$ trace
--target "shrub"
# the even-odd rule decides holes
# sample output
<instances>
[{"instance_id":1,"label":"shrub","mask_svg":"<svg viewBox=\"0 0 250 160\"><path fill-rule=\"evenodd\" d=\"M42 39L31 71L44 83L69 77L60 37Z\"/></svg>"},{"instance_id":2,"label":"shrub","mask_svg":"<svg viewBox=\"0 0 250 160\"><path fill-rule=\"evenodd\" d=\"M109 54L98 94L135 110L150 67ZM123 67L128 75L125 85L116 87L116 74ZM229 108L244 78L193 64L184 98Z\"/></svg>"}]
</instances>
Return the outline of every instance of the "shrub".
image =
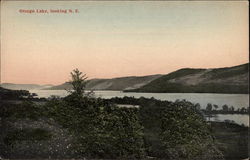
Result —
<instances>
[{"instance_id":1,"label":"shrub","mask_svg":"<svg viewBox=\"0 0 250 160\"><path fill-rule=\"evenodd\" d=\"M183 101L173 103L167 107L162 115L161 134L163 145L165 149L166 155L171 159L222 159L223 157L221 153L215 147L207 125L205 121L199 112L193 104L189 102Z\"/></svg>"},{"instance_id":2,"label":"shrub","mask_svg":"<svg viewBox=\"0 0 250 160\"><path fill-rule=\"evenodd\" d=\"M76 137L77 141L74 147L76 151L80 157L97 158L142 158L145 154L144 150L143 133L143 129L138 116L139 112L137 108L120 108L116 106L99 99L89 97L79 96L75 94L71 94L63 99L51 99L45 106L48 116L53 118L63 126L69 129L74 136Z\"/></svg>"}]
</instances>

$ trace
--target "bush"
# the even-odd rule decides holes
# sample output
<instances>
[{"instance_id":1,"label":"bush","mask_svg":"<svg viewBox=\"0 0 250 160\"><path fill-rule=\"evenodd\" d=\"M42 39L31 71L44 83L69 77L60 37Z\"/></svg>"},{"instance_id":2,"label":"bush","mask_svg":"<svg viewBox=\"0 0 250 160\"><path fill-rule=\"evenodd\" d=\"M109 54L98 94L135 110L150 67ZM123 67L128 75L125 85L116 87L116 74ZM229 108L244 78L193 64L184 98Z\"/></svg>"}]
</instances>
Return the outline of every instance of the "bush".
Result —
<instances>
[{"instance_id":1,"label":"bush","mask_svg":"<svg viewBox=\"0 0 250 160\"><path fill-rule=\"evenodd\" d=\"M76 151L80 157L97 158L142 158L145 154L144 149L142 124L141 126L138 115L139 113L138 109L134 108L120 108L116 106L103 101L104 100L87 97L82 97L75 94L71 94L62 100L58 99L52 99L47 103L45 108L48 116L53 118L63 126L69 129L77 139L77 142L74 147Z\"/></svg>"},{"instance_id":2,"label":"bush","mask_svg":"<svg viewBox=\"0 0 250 160\"><path fill-rule=\"evenodd\" d=\"M217 150L215 146L212 138L210 134L208 126L202 116L193 104L189 102L183 101L173 103L167 107L162 115L161 134L163 145L165 149L166 155L171 159L223 159L222 154Z\"/></svg>"}]
</instances>

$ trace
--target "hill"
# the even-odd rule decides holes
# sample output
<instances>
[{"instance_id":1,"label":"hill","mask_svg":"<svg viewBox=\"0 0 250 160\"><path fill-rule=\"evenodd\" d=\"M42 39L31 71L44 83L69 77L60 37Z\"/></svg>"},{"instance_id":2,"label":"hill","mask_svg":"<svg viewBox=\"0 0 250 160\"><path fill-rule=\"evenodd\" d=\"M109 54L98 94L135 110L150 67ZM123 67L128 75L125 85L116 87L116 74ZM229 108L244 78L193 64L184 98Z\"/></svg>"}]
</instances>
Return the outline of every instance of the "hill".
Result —
<instances>
[{"instance_id":1,"label":"hill","mask_svg":"<svg viewBox=\"0 0 250 160\"><path fill-rule=\"evenodd\" d=\"M144 92L167 93L240 93L244 94L248 93L248 71L249 71L248 67L249 63L241 65L232 67L209 69L200 69L184 68L160 77L141 87L136 89L128 90L126 91L133 92Z\"/></svg>"},{"instance_id":2,"label":"hill","mask_svg":"<svg viewBox=\"0 0 250 160\"><path fill-rule=\"evenodd\" d=\"M27 90L38 89L42 89L52 87L52 85L46 85L30 84L22 84L6 83L2 83L0 86L7 89L16 90Z\"/></svg>"},{"instance_id":3,"label":"hill","mask_svg":"<svg viewBox=\"0 0 250 160\"><path fill-rule=\"evenodd\" d=\"M86 88L88 90L122 90L135 89L141 87L154 80L162 76L160 75L151 75L147 76L143 76L139 77L135 76L128 77L124 77L109 79L92 79L88 81ZM65 83L63 84L49 88L47 89L54 90L58 90L71 89L71 85L67 83Z\"/></svg>"}]
</instances>

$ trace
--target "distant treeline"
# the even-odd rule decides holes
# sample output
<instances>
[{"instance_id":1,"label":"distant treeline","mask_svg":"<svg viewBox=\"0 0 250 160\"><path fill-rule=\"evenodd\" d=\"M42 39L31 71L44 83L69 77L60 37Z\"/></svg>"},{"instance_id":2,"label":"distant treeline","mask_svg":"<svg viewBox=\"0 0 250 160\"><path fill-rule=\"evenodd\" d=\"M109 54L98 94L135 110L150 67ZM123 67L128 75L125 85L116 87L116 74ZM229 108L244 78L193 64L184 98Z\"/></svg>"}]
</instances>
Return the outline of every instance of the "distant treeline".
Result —
<instances>
[{"instance_id":1,"label":"distant treeline","mask_svg":"<svg viewBox=\"0 0 250 160\"><path fill-rule=\"evenodd\" d=\"M245 108L247 107L244 107L236 109L233 106L229 107L228 105L224 104L222 107L222 109L218 109L219 107L218 105L214 104L208 103L206 107L206 109L202 109L202 111L206 114L249 114L249 107Z\"/></svg>"}]
</instances>

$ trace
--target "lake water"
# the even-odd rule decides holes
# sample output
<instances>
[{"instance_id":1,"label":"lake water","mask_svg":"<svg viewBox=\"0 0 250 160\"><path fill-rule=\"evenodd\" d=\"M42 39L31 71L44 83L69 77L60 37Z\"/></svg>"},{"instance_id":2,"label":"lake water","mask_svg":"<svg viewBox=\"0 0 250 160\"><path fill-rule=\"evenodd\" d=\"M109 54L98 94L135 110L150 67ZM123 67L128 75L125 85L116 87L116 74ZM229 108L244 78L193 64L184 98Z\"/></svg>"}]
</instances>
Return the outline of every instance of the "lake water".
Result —
<instances>
[{"instance_id":1,"label":"lake water","mask_svg":"<svg viewBox=\"0 0 250 160\"><path fill-rule=\"evenodd\" d=\"M111 91L95 91L95 96L107 99L114 97L123 97L125 96L138 98L142 97L149 98L154 97L155 99L172 101L185 99L193 103L199 103L203 109L204 108L205 108L208 103L215 104L219 106L220 109L222 105L227 104L230 108L230 106L234 106L235 109L249 106L249 95L247 94L221 94L199 93L137 93L133 92ZM51 96L52 95L63 97L69 94L64 90L30 90L31 93L37 93L39 97L43 97L47 98Z\"/></svg>"},{"instance_id":2,"label":"lake water","mask_svg":"<svg viewBox=\"0 0 250 160\"><path fill-rule=\"evenodd\" d=\"M210 118L210 121L218 121L216 122L230 121L241 125L242 124L246 125L244 126L249 126L249 115L235 114L217 114ZM207 119L208 121L208 118Z\"/></svg>"},{"instance_id":3,"label":"lake water","mask_svg":"<svg viewBox=\"0 0 250 160\"><path fill-rule=\"evenodd\" d=\"M180 100L184 99L193 103L199 103L201 106L201 108L205 109L207 104L209 103L218 105L220 109L226 103L229 107L232 106L237 110L238 108L247 107L249 106L249 95L247 94L222 94L200 93L139 93L133 92L111 91L94 91L96 97L100 97L106 99L108 99L114 97L123 97L125 96L138 98L142 97L149 98L153 97L156 99L161 100L174 101L178 99ZM228 120L232 120L239 124L243 124L249 126L249 116L247 115L239 115L233 114L235 115L228 114L230 115L217 115L217 117L212 117L214 118L210 120L221 121ZM47 98L51 96L52 95L63 97L69 94L68 93L68 92L64 90L30 90L31 93L37 93L39 97L43 97Z\"/></svg>"}]
</instances>

